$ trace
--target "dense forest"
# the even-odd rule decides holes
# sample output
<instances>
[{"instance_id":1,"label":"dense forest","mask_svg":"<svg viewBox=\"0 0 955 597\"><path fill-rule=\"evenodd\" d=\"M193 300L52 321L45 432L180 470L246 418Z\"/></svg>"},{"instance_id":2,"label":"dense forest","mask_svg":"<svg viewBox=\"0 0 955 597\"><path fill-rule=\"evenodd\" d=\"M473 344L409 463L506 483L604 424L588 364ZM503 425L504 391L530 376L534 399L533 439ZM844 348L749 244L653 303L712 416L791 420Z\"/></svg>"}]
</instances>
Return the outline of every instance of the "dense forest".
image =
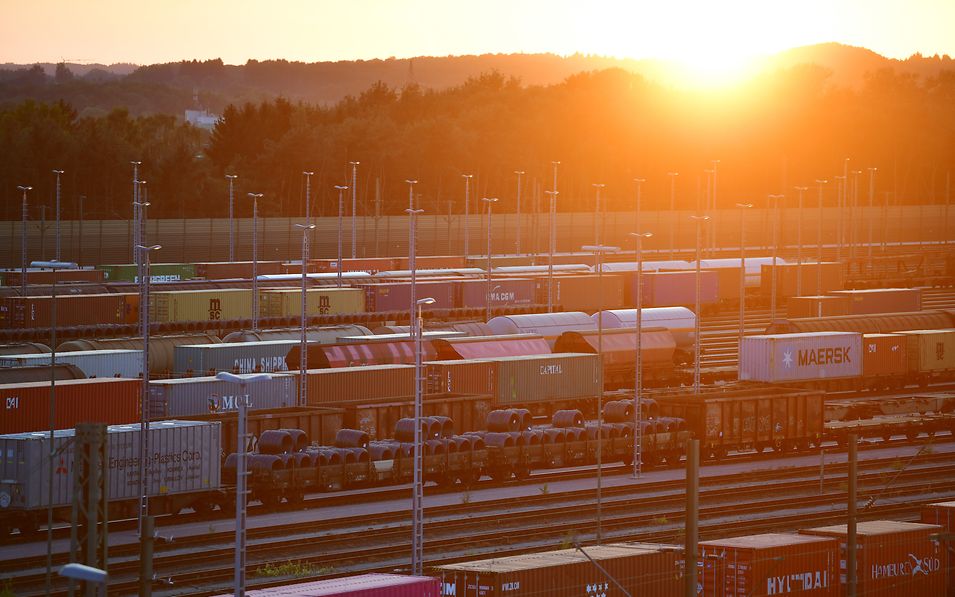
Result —
<instances>
[{"instance_id":1,"label":"dense forest","mask_svg":"<svg viewBox=\"0 0 955 597\"><path fill-rule=\"evenodd\" d=\"M645 178L643 201L647 209L669 206L669 172L679 172L675 188L679 206L690 208L706 193L706 170L718 159L718 203L726 208L741 200L763 204L767 193L795 194L792 187L841 174L847 156L850 171L878 167L876 190L896 202L944 201L948 175L955 165L955 68L935 68L922 75L891 64L847 78L817 64L799 63L768 71L733 89L696 90L671 87L618 67L573 74L556 83L536 84L494 69L441 89L417 83L392 84L382 80L329 104L282 97L226 104L211 136L182 123L175 117L116 107L103 114L80 113L73 104L40 96L0 107L0 139L6 159L0 162L0 192L5 220L20 218L17 185L32 185L31 206L52 205L55 169L62 169L65 217L75 217L80 195L85 197L84 217L125 218L130 212L132 160L143 161L140 178L147 179L152 217L223 217L227 209L226 173L238 174L238 193L265 192L262 214L294 216L304 213L304 170L312 170L313 213L331 214L338 207L333 185L350 183L349 161L358 161L360 213L371 213L378 187L382 213L398 213L407 206L407 178L417 179L418 205L430 212L463 211L464 173L473 173L471 198L500 196L498 210L513 211L517 184L515 170L524 170L525 201L552 187L552 160L559 160L560 210L593 209L593 183L605 183L609 209L633 206L636 177ZM125 78L104 80L99 87L136 84L174 94L177 90L137 71ZM79 84L61 70L61 86ZM952 63L947 58L923 59L938 66ZM248 202L240 201L240 215L249 213ZM859 194L866 195L867 171Z\"/></svg>"}]
</instances>

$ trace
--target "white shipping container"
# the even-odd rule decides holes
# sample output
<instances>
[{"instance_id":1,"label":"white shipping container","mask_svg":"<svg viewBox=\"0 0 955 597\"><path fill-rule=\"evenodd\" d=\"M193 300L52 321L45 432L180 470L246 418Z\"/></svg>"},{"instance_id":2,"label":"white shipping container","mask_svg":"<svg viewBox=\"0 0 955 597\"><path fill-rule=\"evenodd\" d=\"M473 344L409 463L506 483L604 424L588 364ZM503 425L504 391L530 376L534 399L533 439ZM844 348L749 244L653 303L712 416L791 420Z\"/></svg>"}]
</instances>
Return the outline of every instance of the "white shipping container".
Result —
<instances>
[{"instance_id":1,"label":"white shipping container","mask_svg":"<svg viewBox=\"0 0 955 597\"><path fill-rule=\"evenodd\" d=\"M862 375L862 335L855 332L814 332L808 333L762 335L745 337L741 349L739 364L739 380L775 383L779 382L820 380L858 377Z\"/></svg>"},{"instance_id":2,"label":"white shipping container","mask_svg":"<svg viewBox=\"0 0 955 597\"><path fill-rule=\"evenodd\" d=\"M179 494L219 489L220 484L220 422L161 421L150 423L147 468L147 491L149 495ZM0 506L15 510L40 508L48 505L49 432L0 435ZM108 496L110 500L135 499L140 495L140 424L113 425L107 428ZM54 438L55 448L59 451L54 461L53 506L63 506L71 503L73 491L74 429L55 430Z\"/></svg>"},{"instance_id":3,"label":"white shipping container","mask_svg":"<svg viewBox=\"0 0 955 597\"><path fill-rule=\"evenodd\" d=\"M142 350L115 350L97 350L66 352L57 352L56 357L56 363L74 365L79 369L89 378L109 378L113 377L128 378L138 378L142 373ZM6 355L0 356L0 367L49 366L52 359L52 353L30 354Z\"/></svg>"},{"instance_id":4,"label":"white shipping container","mask_svg":"<svg viewBox=\"0 0 955 597\"><path fill-rule=\"evenodd\" d=\"M183 378L151 381L149 385L149 414L151 418L183 417L235 411L238 405L239 394L248 395L248 406L250 410L280 408L296 405L297 387L295 378L288 374L269 374L269 379L248 384L243 392L235 383L220 380L214 377Z\"/></svg>"},{"instance_id":5,"label":"white shipping container","mask_svg":"<svg viewBox=\"0 0 955 597\"><path fill-rule=\"evenodd\" d=\"M285 359L292 347L300 345L300 340L272 340L249 342L186 345L176 346L174 350L175 370L177 374L188 374L203 375L223 371L237 373L279 372L288 370Z\"/></svg>"}]
</instances>

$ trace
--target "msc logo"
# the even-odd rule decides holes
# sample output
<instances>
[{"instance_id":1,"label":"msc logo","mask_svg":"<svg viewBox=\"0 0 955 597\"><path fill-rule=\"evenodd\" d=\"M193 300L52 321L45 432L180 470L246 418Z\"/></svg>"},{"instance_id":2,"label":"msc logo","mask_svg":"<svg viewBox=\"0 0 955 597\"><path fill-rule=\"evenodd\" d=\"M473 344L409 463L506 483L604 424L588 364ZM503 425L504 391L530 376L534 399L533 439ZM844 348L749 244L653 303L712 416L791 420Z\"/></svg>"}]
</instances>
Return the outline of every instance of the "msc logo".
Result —
<instances>
[{"instance_id":1,"label":"msc logo","mask_svg":"<svg viewBox=\"0 0 955 597\"><path fill-rule=\"evenodd\" d=\"M326 295L327 296L319 296L319 314L328 314L330 311L330 297Z\"/></svg>"},{"instance_id":2,"label":"msc logo","mask_svg":"<svg viewBox=\"0 0 955 597\"><path fill-rule=\"evenodd\" d=\"M209 320L219 320L221 317L221 300L217 298L209 299Z\"/></svg>"}]
</instances>

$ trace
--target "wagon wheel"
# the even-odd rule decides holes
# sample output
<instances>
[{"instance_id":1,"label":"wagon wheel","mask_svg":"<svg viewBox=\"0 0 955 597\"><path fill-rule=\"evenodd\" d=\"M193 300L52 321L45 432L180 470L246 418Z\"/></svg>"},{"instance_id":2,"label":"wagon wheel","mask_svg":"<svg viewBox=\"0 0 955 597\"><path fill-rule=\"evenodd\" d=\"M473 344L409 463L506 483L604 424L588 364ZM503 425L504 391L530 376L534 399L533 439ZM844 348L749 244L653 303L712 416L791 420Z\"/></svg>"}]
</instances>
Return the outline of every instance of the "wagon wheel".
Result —
<instances>
[{"instance_id":1,"label":"wagon wheel","mask_svg":"<svg viewBox=\"0 0 955 597\"><path fill-rule=\"evenodd\" d=\"M525 465L518 465L514 471L515 477L519 480L524 480L530 477L531 470L529 466Z\"/></svg>"},{"instance_id":2,"label":"wagon wheel","mask_svg":"<svg viewBox=\"0 0 955 597\"><path fill-rule=\"evenodd\" d=\"M682 464L681 460L682 456L681 452L677 450L672 450L667 452L665 458L667 466L671 468L676 468L681 466Z\"/></svg>"},{"instance_id":3,"label":"wagon wheel","mask_svg":"<svg viewBox=\"0 0 955 597\"><path fill-rule=\"evenodd\" d=\"M884 432L881 437L884 442L888 442L892 439L892 434L889 432Z\"/></svg>"},{"instance_id":4,"label":"wagon wheel","mask_svg":"<svg viewBox=\"0 0 955 597\"><path fill-rule=\"evenodd\" d=\"M210 500L202 498L191 504L191 507L196 514L207 515L211 513L215 508L215 504Z\"/></svg>"},{"instance_id":5,"label":"wagon wheel","mask_svg":"<svg viewBox=\"0 0 955 597\"><path fill-rule=\"evenodd\" d=\"M906 430L905 434L907 439L910 441L914 441L918 436L919 435L919 431L910 429L911 430Z\"/></svg>"},{"instance_id":6,"label":"wagon wheel","mask_svg":"<svg viewBox=\"0 0 955 597\"><path fill-rule=\"evenodd\" d=\"M282 496L276 492L266 490L264 491L257 492L252 496L256 499L267 509L274 509L280 502Z\"/></svg>"},{"instance_id":7,"label":"wagon wheel","mask_svg":"<svg viewBox=\"0 0 955 597\"><path fill-rule=\"evenodd\" d=\"M499 466L501 467L496 467L490 471L490 475L492 479L496 482L501 483L510 480L512 473L510 467L506 465Z\"/></svg>"},{"instance_id":8,"label":"wagon wheel","mask_svg":"<svg viewBox=\"0 0 955 597\"><path fill-rule=\"evenodd\" d=\"M304 490L300 488L289 488L285 493L285 497L286 501L290 504L301 504L304 500Z\"/></svg>"}]
</instances>

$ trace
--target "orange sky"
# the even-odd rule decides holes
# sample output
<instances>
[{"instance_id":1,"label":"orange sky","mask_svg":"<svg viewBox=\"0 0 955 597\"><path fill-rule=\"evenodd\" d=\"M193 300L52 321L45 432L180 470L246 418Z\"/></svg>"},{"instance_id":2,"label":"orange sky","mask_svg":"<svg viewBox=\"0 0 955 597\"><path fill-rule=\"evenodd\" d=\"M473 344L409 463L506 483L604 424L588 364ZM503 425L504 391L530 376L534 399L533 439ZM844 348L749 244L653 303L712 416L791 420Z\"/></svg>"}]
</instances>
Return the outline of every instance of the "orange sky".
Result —
<instances>
[{"instance_id":1,"label":"orange sky","mask_svg":"<svg viewBox=\"0 0 955 597\"><path fill-rule=\"evenodd\" d=\"M914 53L955 55L955 0L623 0L483 0L474 3L457 0L273 0L267 3L248 0L159 0L151 3L107 0L0 0L0 62L130 62L141 64L218 57L231 64L242 64L249 58L311 61L461 54L526 52L583 53L679 60L705 72L730 70L745 59L800 45L831 41L866 47L889 57L904 58Z\"/></svg>"}]
</instances>

